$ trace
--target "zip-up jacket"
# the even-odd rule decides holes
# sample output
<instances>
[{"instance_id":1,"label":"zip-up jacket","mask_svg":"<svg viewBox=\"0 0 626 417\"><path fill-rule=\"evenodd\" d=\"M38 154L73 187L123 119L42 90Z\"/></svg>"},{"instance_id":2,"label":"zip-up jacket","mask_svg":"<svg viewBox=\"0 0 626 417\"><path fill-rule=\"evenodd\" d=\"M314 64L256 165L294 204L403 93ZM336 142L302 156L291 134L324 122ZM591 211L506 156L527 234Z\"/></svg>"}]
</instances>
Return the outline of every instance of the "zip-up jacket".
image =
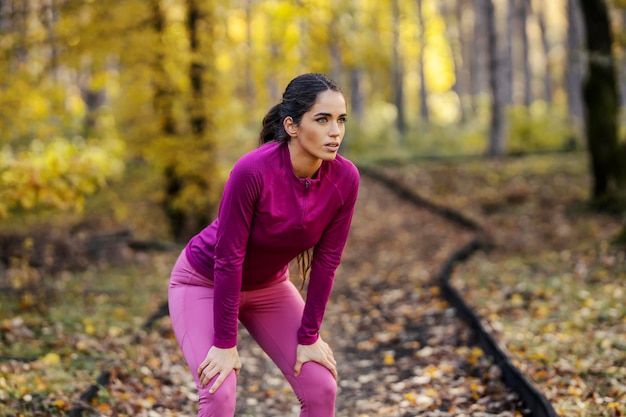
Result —
<instances>
[{"instance_id":1,"label":"zip-up jacket","mask_svg":"<svg viewBox=\"0 0 626 417\"><path fill-rule=\"evenodd\" d=\"M235 164L226 183L216 220L191 239L186 248L186 254L191 265L211 282L215 290L214 316L215 334L214 345L219 348L229 348L237 345L237 329L240 292L264 287L289 278L289 263L299 254L310 248L314 249L303 317L297 336L299 344L312 344L317 340L324 313L347 238L359 187L359 174L353 163L338 154L333 161L323 161L315 178L299 178L294 174L287 143L270 142L245 155Z\"/></svg>"}]
</instances>

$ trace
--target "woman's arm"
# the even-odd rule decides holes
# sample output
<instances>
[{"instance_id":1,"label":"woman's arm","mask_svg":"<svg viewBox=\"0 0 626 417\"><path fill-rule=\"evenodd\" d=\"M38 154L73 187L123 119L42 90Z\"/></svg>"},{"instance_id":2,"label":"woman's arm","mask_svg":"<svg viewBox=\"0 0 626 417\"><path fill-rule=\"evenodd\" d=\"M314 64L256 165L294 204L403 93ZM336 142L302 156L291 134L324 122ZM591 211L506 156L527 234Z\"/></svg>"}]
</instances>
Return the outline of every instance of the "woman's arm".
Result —
<instances>
[{"instance_id":1,"label":"woman's arm","mask_svg":"<svg viewBox=\"0 0 626 417\"><path fill-rule=\"evenodd\" d=\"M307 292L305 307L301 326L298 332L298 344L309 345L315 343L319 336L319 331L332 288L336 271L339 264L347 240L358 193L359 180L358 173L355 168L352 180L347 188L348 192L344 199L344 203L324 232L320 240L315 246L313 254L312 267Z\"/></svg>"},{"instance_id":2,"label":"woman's arm","mask_svg":"<svg viewBox=\"0 0 626 417\"><path fill-rule=\"evenodd\" d=\"M230 177L226 184L219 210L215 252L214 286L215 290L214 315L215 335L214 345L219 348L230 348L237 345L237 329L240 294L242 283L242 267L245 255L255 206L262 186L261 178L257 171L247 164L239 164L234 167Z\"/></svg>"}]
</instances>

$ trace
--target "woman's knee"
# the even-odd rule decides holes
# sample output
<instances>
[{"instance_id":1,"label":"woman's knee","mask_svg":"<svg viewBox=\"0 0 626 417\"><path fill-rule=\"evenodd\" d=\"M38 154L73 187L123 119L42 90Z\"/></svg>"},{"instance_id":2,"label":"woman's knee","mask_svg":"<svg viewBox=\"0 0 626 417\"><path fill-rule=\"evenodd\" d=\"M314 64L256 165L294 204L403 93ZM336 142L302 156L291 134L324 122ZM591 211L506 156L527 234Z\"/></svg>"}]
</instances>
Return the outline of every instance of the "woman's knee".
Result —
<instances>
[{"instance_id":1,"label":"woman's knee","mask_svg":"<svg viewBox=\"0 0 626 417\"><path fill-rule=\"evenodd\" d=\"M322 365L312 362L304 364L299 378L298 376L300 389L302 390L301 401L305 406L310 406L316 404L334 405L337 392L337 382L330 371Z\"/></svg>"},{"instance_id":2,"label":"woman's knee","mask_svg":"<svg viewBox=\"0 0 626 417\"><path fill-rule=\"evenodd\" d=\"M313 386L309 391L309 396L310 400L314 401L318 401L322 402L327 403L332 401L334 403L337 393L337 383L332 374L324 378L320 379L318 383Z\"/></svg>"},{"instance_id":3,"label":"woman's knee","mask_svg":"<svg viewBox=\"0 0 626 417\"><path fill-rule=\"evenodd\" d=\"M213 379L205 388L199 388L199 404L198 417L230 417L235 415L236 401L236 378L233 372L213 394L209 393L209 389L214 381Z\"/></svg>"}]
</instances>

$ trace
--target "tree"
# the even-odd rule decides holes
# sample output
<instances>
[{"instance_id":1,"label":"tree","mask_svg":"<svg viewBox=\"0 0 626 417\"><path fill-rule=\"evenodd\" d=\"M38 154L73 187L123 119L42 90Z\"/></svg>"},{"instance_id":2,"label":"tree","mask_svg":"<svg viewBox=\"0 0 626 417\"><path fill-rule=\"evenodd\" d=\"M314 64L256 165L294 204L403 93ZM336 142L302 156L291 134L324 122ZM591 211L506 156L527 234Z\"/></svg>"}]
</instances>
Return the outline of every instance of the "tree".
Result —
<instances>
[{"instance_id":1,"label":"tree","mask_svg":"<svg viewBox=\"0 0 626 417\"><path fill-rule=\"evenodd\" d=\"M586 136L590 159L593 180L592 189L592 200L599 209L624 209L623 205L626 200L626 147L618 142L618 121L619 101L615 59L613 53L613 41L607 4L602 0L580 0L586 31L586 38L588 74L584 82L583 93L585 110Z\"/></svg>"},{"instance_id":2,"label":"tree","mask_svg":"<svg viewBox=\"0 0 626 417\"><path fill-rule=\"evenodd\" d=\"M212 38L210 32L208 45L203 45L200 33L202 24L207 32L213 28L213 14L209 7L202 9L196 0L186 0L185 5L186 12L183 24L186 31L188 48L187 59L187 83L189 90L179 91L174 84L173 77L167 70L168 65L165 47L162 42L157 43L152 65L153 83L153 99L154 109L159 122L159 134L162 140L154 146L161 150L168 149L158 162L163 166L164 186L163 207L168 219L171 233L175 240L184 241L208 222L215 211L217 188L216 181L211 181L215 176L215 144L211 120L207 111L206 97L215 96L214 85L207 62L212 62ZM164 39L168 30L167 13L160 0L151 0L151 22L157 39ZM174 107L184 105L187 120L182 120L177 114Z\"/></svg>"},{"instance_id":3,"label":"tree","mask_svg":"<svg viewBox=\"0 0 626 417\"><path fill-rule=\"evenodd\" d=\"M567 60L566 67L565 80L567 95L568 112L573 128L572 136L583 136L584 115L583 114L582 91L581 87L583 76L582 49L583 37L584 28L578 0L566 0L567 27L566 42Z\"/></svg>"},{"instance_id":4,"label":"tree","mask_svg":"<svg viewBox=\"0 0 626 417\"><path fill-rule=\"evenodd\" d=\"M493 0L483 0L487 30L489 62L489 81L491 96L491 119L489 136L488 155L492 157L498 157L503 156L506 150L505 135L505 119L506 89L502 81L500 66L499 52L496 39L497 39L495 19L495 13Z\"/></svg>"},{"instance_id":5,"label":"tree","mask_svg":"<svg viewBox=\"0 0 626 417\"><path fill-rule=\"evenodd\" d=\"M396 127L402 139L406 132L405 110L404 99L404 82L403 59L401 52L400 37L400 15L399 0L392 0L393 35L392 56L392 74L394 97L394 102L397 110L396 123ZM425 88L422 84L421 89Z\"/></svg>"},{"instance_id":6,"label":"tree","mask_svg":"<svg viewBox=\"0 0 626 417\"><path fill-rule=\"evenodd\" d=\"M423 0L417 0L417 18L419 26L419 50L418 69L420 84L419 104L420 108L420 114L422 122L429 122L429 114L427 98L428 94L424 67L425 65L425 52L426 48L425 23L423 15Z\"/></svg>"}]
</instances>

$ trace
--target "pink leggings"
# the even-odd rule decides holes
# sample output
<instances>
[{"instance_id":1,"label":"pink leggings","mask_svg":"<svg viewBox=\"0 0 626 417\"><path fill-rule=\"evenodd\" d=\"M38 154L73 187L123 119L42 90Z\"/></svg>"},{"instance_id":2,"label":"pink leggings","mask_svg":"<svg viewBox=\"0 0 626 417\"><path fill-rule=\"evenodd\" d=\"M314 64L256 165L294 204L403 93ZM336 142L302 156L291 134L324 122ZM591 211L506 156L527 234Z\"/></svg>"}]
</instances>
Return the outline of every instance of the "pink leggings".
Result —
<instances>
[{"instance_id":1,"label":"pink leggings","mask_svg":"<svg viewBox=\"0 0 626 417\"><path fill-rule=\"evenodd\" d=\"M299 328L304 307L304 301L296 288L288 279L262 289L241 292L239 319L254 339L280 369L292 387L301 404L300 417L331 417L335 415L336 382L329 370L315 362L304 363L299 377L294 377L293 370L296 359L297 340L296 333ZM213 319L213 308L214 292L211 282L194 270L187 260L184 250L176 262L171 275L168 297L171 320L176 337L199 391L199 417L234 417L236 396L236 374L232 372L217 391L210 395L208 391L213 381L202 389L196 372L211 346L214 334Z\"/></svg>"}]
</instances>

